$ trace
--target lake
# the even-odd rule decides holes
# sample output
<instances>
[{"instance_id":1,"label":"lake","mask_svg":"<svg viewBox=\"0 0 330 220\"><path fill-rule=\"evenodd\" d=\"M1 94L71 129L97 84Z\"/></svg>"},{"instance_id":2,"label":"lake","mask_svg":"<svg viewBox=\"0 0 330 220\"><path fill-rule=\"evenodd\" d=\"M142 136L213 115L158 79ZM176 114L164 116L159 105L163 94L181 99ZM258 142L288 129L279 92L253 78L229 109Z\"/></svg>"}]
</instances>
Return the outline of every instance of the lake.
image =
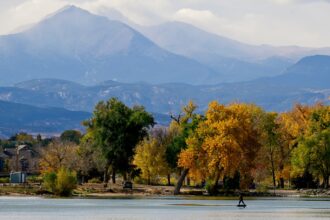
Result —
<instances>
[{"instance_id":1,"label":"lake","mask_svg":"<svg viewBox=\"0 0 330 220\"><path fill-rule=\"evenodd\" d=\"M175 198L131 199L51 199L35 197L0 197L0 219L31 220L52 220L71 219L111 220L200 220L214 220L212 219L241 220L264 219L271 220L288 219L292 220L317 219L330 219L330 199L324 199L281 198L256 198L244 201L249 205L245 208L236 208L237 200L196 200Z\"/></svg>"}]
</instances>

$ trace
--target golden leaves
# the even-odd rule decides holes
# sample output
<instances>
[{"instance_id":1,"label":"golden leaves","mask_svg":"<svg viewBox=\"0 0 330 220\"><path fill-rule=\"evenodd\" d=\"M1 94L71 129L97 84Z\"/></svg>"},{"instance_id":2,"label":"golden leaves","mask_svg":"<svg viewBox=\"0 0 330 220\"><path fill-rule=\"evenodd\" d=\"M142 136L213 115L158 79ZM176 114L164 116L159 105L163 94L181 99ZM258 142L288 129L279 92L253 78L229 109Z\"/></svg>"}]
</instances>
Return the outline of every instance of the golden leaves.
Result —
<instances>
[{"instance_id":1,"label":"golden leaves","mask_svg":"<svg viewBox=\"0 0 330 220\"><path fill-rule=\"evenodd\" d=\"M238 170L246 172L251 169L257 150L260 146L257 135L259 135L258 126L259 116L264 113L261 109L253 105L235 103L227 106L219 104L215 101L210 103L206 114L206 120L200 122L196 130L187 140L188 148L180 153L179 165L190 169L190 174L193 178L198 179L204 176L210 178L221 172L221 174L231 176ZM243 168L248 165L248 169Z\"/></svg>"},{"instance_id":2,"label":"golden leaves","mask_svg":"<svg viewBox=\"0 0 330 220\"><path fill-rule=\"evenodd\" d=\"M64 167L72 171L73 170L75 170L80 166L78 152L79 147L76 144L69 142L64 143L55 141L51 143L46 147L41 149L39 153L40 153L40 159L39 161L40 169L42 173L53 172L57 172L60 168Z\"/></svg>"}]
</instances>

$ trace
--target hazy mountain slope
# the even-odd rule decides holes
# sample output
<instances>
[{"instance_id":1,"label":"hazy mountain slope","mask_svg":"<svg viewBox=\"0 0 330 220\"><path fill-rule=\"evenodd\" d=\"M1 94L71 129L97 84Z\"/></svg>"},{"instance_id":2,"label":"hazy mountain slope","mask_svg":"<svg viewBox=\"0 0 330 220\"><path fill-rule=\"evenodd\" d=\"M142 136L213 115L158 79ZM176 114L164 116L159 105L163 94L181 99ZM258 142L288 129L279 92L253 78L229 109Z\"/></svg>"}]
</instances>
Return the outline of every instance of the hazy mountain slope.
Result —
<instances>
[{"instance_id":1,"label":"hazy mountain slope","mask_svg":"<svg viewBox=\"0 0 330 220\"><path fill-rule=\"evenodd\" d=\"M298 87L305 87L317 89L326 89L330 88L330 56L326 56L316 55L317 56L306 57L302 59L294 65L289 68L281 75L277 77L266 80L276 83L280 83L285 86Z\"/></svg>"},{"instance_id":2,"label":"hazy mountain slope","mask_svg":"<svg viewBox=\"0 0 330 220\"><path fill-rule=\"evenodd\" d=\"M277 55L272 47L266 46L254 46L246 44L213 34L206 32L191 25L179 22L169 22L158 26L146 27L140 27L139 30L159 45L166 49L175 53L183 55L196 60L210 67L219 73L221 73L222 81L243 81L255 79L259 77L272 76L281 74L292 62L291 58L282 58Z\"/></svg>"},{"instance_id":3,"label":"hazy mountain slope","mask_svg":"<svg viewBox=\"0 0 330 220\"><path fill-rule=\"evenodd\" d=\"M268 59L272 57L283 57L296 60L309 55L322 54L330 54L330 47L326 48L310 48L294 46L286 46L278 47L267 45L251 45L234 40L215 34L207 32L194 26L193 25L181 22L167 22L159 25L146 27L142 26L136 26L140 31L161 46L172 51L189 56L193 55L197 57L199 53L203 57L210 54L215 54L221 57L234 58L248 61Z\"/></svg>"},{"instance_id":4,"label":"hazy mountain slope","mask_svg":"<svg viewBox=\"0 0 330 220\"><path fill-rule=\"evenodd\" d=\"M71 129L82 129L81 122L89 118L91 114L86 112L76 111L70 111L60 108L41 108L29 105L0 101L0 135L10 135L16 132L22 131L32 133L59 133L64 130Z\"/></svg>"},{"instance_id":5,"label":"hazy mountain slope","mask_svg":"<svg viewBox=\"0 0 330 220\"><path fill-rule=\"evenodd\" d=\"M130 27L118 21L111 21L104 17L98 16L73 6L63 9L48 17L28 30L17 34L0 36L0 72L2 76L1 85L37 78L55 78L90 84L96 82L112 79L127 82L145 81L154 83L175 82L188 82L194 84L207 82L214 74L212 70L193 60L169 52L161 48Z\"/></svg>"},{"instance_id":6,"label":"hazy mountain slope","mask_svg":"<svg viewBox=\"0 0 330 220\"><path fill-rule=\"evenodd\" d=\"M156 85L141 83L128 84L115 82L107 82L101 85L89 87L85 87L85 89L71 92L60 90L49 92L47 88L36 91L38 95L46 97L37 100L32 96L24 99L16 98L20 96L15 95L18 88L12 87L10 92L12 95L10 99L12 101L22 102L40 106L59 106L74 110L92 111L96 103L101 100L106 100L112 97L117 97L128 105L132 106L138 104L144 105L148 111L165 114L172 113L178 113L182 107L190 100L194 100L199 106L201 110L205 110L209 102L213 100L217 100L222 103L227 103L235 101L253 102L269 110L283 111L289 109L294 103L299 102L311 104L317 101L327 100L327 98L330 94L330 89L314 89L306 87L298 88L297 87L283 86L279 83L275 83L256 81L241 83L233 83L205 86L195 86L184 84L173 83ZM18 91L23 90L30 91L29 87L24 87L24 83L21 83ZM6 93L0 91L0 97L4 97Z\"/></svg>"},{"instance_id":7,"label":"hazy mountain slope","mask_svg":"<svg viewBox=\"0 0 330 220\"><path fill-rule=\"evenodd\" d=\"M144 105L148 111L153 112L166 114L179 112L181 107L186 104L189 100L193 100L199 105L201 110L206 109L209 102L215 100L225 103L236 101L252 102L262 106L268 110L282 111L287 110L296 102L311 104L317 101L323 101L327 102L330 95L329 62L329 56L314 56L304 58L288 69L286 74L280 76L261 79L248 82L198 86L176 83L160 84L132 83L130 84L111 81L107 81L95 86L81 86L64 81L54 80L36 80L20 83L13 87L0 88L0 99L41 106L53 106L62 107L73 110L77 110L92 111L96 103L101 100L106 100L112 97L117 97L130 106L137 104Z\"/></svg>"},{"instance_id":8,"label":"hazy mountain slope","mask_svg":"<svg viewBox=\"0 0 330 220\"><path fill-rule=\"evenodd\" d=\"M147 27L141 26L136 26L140 31L159 45L166 49L175 53L183 55L196 60L210 67L219 73L221 73L222 81L232 82L252 80L261 77L273 76L280 75L285 69L304 56L321 54L330 55L330 48L307 48L294 46L276 47L265 45L251 45L243 43L224 37L204 31L189 24L178 22L168 22L160 25Z\"/></svg>"}]
</instances>

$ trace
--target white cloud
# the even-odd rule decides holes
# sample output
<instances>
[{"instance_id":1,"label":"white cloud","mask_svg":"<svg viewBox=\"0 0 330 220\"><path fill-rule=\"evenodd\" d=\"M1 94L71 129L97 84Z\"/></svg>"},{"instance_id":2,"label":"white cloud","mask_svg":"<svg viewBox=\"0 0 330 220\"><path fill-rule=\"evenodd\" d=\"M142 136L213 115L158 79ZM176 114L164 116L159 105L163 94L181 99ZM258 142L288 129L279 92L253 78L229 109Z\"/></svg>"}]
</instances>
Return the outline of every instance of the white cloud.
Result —
<instances>
[{"instance_id":1,"label":"white cloud","mask_svg":"<svg viewBox=\"0 0 330 220\"><path fill-rule=\"evenodd\" d=\"M12 0L8 1L0 1L0 34L5 34L20 26L36 22L48 14L67 4L73 4L98 14L105 14L106 9L117 9L135 23L147 25L157 24L169 20L175 20L187 22L209 31L245 42L257 44L292 45L292 44L306 46L330 46L330 4L330 0L219 0L187 0L183 1L173 0Z\"/></svg>"},{"instance_id":2,"label":"white cloud","mask_svg":"<svg viewBox=\"0 0 330 220\"><path fill-rule=\"evenodd\" d=\"M67 4L65 1L41 0L30 0L26 1L22 0L20 1L10 2L13 4L7 4L6 10L3 10L0 16L0 34L4 34L9 33L18 28L22 26L37 22L42 18Z\"/></svg>"},{"instance_id":3,"label":"white cloud","mask_svg":"<svg viewBox=\"0 0 330 220\"><path fill-rule=\"evenodd\" d=\"M220 18L218 17L210 11L208 10L196 10L189 8L183 8L179 10L174 14L173 19L176 20L193 24L207 28L210 26L216 25L217 23L221 23Z\"/></svg>"},{"instance_id":4,"label":"white cloud","mask_svg":"<svg viewBox=\"0 0 330 220\"><path fill-rule=\"evenodd\" d=\"M272 2L278 4L288 4L294 2L294 0L269 0Z\"/></svg>"}]
</instances>

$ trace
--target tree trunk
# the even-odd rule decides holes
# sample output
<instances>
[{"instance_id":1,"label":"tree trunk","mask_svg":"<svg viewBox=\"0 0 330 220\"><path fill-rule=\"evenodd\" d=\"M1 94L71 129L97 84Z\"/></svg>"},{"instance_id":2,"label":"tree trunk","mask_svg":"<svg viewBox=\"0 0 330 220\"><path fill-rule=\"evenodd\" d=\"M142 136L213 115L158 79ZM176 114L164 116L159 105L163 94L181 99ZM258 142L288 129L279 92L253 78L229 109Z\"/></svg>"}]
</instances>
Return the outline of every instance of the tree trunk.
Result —
<instances>
[{"instance_id":1,"label":"tree trunk","mask_svg":"<svg viewBox=\"0 0 330 220\"><path fill-rule=\"evenodd\" d=\"M281 176L279 180L279 188L283 189L284 187L284 179L282 175L284 169L284 165L281 161L281 163L279 167L279 171L281 174Z\"/></svg>"},{"instance_id":2,"label":"tree trunk","mask_svg":"<svg viewBox=\"0 0 330 220\"><path fill-rule=\"evenodd\" d=\"M282 188L283 190L284 186L284 178L282 177L281 176L280 180L279 184L280 182L280 188Z\"/></svg>"},{"instance_id":3,"label":"tree trunk","mask_svg":"<svg viewBox=\"0 0 330 220\"><path fill-rule=\"evenodd\" d=\"M179 178L174 190L174 195L176 195L180 194L180 190L187 175L189 171L189 169L184 169Z\"/></svg>"},{"instance_id":4,"label":"tree trunk","mask_svg":"<svg viewBox=\"0 0 330 220\"><path fill-rule=\"evenodd\" d=\"M220 172L217 172L214 183L213 187L212 185L213 189L212 192L215 194L217 194L218 191L217 190L219 184L220 176Z\"/></svg>"},{"instance_id":5,"label":"tree trunk","mask_svg":"<svg viewBox=\"0 0 330 220\"><path fill-rule=\"evenodd\" d=\"M272 172L273 183L274 195L275 195L276 184L276 180L275 169L274 162L271 156L271 160Z\"/></svg>"},{"instance_id":6,"label":"tree trunk","mask_svg":"<svg viewBox=\"0 0 330 220\"><path fill-rule=\"evenodd\" d=\"M116 182L116 173L115 169L112 169L112 183L115 184Z\"/></svg>"},{"instance_id":7,"label":"tree trunk","mask_svg":"<svg viewBox=\"0 0 330 220\"><path fill-rule=\"evenodd\" d=\"M190 186L190 178L188 176L186 179L186 185L189 186Z\"/></svg>"},{"instance_id":8,"label":"tree trunk","mask_svg":"<svg viewBox=\"0 0 330 220\"><path fill-rule=\"evenodd\" d=\"M106 189L109 180L108 176L108 172L109 168L110 167L106 166L104 171L104 175L103 180L104 186Z\"/></svg>"},{"instance_id":9,"label":"tree trunk","mask_svg":"<svg viewBox=\"0 0 330 220\"><path fill-rule=\"evenodd\" d=\"M171 186L171 174L168 174L167 177L167 183L168 181L167 185L170 186Z\"/></svg>"},{"instance_id":10,"label":"tree trunk","mask_svg":"<svg viewBox=\"0 0 330 220\"><path fill-rule=\"evenodd\" d=\"M329 176L325 175L323 177L323 181L324 187L325 189L329 187Z\"/></svg>"}]
</instances>

